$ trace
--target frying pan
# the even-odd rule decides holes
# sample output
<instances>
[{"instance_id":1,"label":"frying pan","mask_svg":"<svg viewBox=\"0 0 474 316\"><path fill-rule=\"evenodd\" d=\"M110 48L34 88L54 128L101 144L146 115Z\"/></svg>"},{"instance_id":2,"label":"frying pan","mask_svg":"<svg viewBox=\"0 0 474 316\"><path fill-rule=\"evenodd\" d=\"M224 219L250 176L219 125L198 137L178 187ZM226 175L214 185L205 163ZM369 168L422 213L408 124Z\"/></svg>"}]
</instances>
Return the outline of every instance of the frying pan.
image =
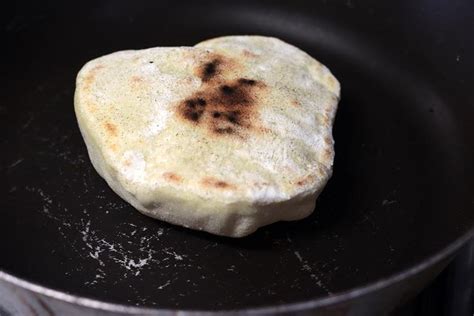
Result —
<instances>
[{"instance_id":1,"label":"frying pan","mask_svg":"<svg viewBox=\"0 0 474 316\"><path fill-rule=\"evenodd\" d=\"M472 236L474 224L474 169L472 76L474 72L474 2L467 0L443 1L200 1L109 1L93 2L11 1L2 13L2 67L0 105L2 143L0 197L0 271L2 304L23 315L135 314L220 312L265 313L312 313L318 315L368 315L388 311L423 288L450 261L459 247ZM164 46L192 45L207 38L233 34L255 34L275 36L299 47L328 66L342 83L342 96L335 124L336 154L333 177L319 199L315 213L303 221L275 223L243 239L223 238L174 226L143 216L113 193L92 168L73 113L74 76L86 61L117 50Z\"/></svg>"}]
</instances>

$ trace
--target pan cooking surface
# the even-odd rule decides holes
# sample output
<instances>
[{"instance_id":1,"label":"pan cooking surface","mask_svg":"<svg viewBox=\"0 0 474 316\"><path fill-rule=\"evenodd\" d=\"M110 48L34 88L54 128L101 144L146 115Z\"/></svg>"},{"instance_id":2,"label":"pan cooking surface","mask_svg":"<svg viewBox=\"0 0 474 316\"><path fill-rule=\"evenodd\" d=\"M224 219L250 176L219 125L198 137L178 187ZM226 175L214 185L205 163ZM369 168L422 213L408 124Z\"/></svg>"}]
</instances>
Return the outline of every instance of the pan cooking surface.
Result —
<instances>
[{"instance_id":1,"label":"pan cooking surface","mask_svg":"<svg viewBox=\"0 0 474 316\"><path fill-rule=\"evenodd\" d=\"M0 230L0 269L30 281L65 292L110 302L141 306L190 309L230 309L296 302L327 296L375 281L410 267L443 248L468 229L474 221L465 190L468 175L462 166L469 161L461 146L466 140L455 109L447 101L450 87L439 85L440 80L415 52L381 37L380 43L373 41L383 29L366 36L353 30L343 15L358 10L352 6L320 4L321 12L314 9L300 11L273 7L215 4L174 8L165 2L152 4L148 9L133 7L133 2L110 1L88 7L69 8L60 4L53 13L42 7L13 16L4 28L6 45L2 54L5 61L0 104L2 143ZM315 214L302 221L271 225L244 239L229 239L188 230L145 217L115 195L93 169L77 126L73 109L74 80L78 70L88 60L116 50L169 45L191 45L206 38L231 34L257 34L277 36L303 49L329 67L342 84L342 97L335 124L336 154L334 174L319 200ZM326 17L337 9L342 11L339 23ZM452 64L462 57L452 54Z\"/></svg>"}]
</instances>

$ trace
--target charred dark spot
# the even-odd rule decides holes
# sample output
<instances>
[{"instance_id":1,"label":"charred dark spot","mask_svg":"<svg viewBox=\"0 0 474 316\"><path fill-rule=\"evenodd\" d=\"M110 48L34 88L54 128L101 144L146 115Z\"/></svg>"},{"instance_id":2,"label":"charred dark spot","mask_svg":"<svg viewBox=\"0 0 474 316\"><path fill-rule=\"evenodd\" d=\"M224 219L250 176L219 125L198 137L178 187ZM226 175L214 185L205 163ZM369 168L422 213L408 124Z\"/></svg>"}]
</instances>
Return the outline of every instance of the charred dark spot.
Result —
<instances>
[{"instance_id":1,"label":"charred dark spot","mask_svg":"<svg viewBox=\"0 0 474 316\"><path fill-rule=\"evenodd\" d=\"M257 83L256 81L252 79L241 78L238 80L239 84L245 85L249 85L252 86L256 84Z\"/></svg>"},{"instance_id":2,"label":"charred dark spot","mask_svg":"<svg viewBox=\"0 0 474 316\"><path fill-rule=\"evenodd\" d=\"M216 67L217 65L216 61L212 61L214 62L208 63L206 64L204 70L205 70L205 74L209 76L214 75L216 71Z\"/></svg>"},{"instance_id":3,"label":"charred dark spot","mask_svg":"<svg viewBox=\"0 0 474 316\"><path fill-rule=\"evenodd\" d=\"M194 109L196 107L196 103L195 101L191 99L192 100L186 100L185 103L188 108Z\"/></svg>"},{"instance_id":4,"label":"charred dark spot","mask_svg":"<svg viewBox=\"0 0 474 316\"><path fill-rule=\"evenodd\" d=\"M203 110L195 109L186 109L183 114L185 118L194 122L198 122L200 119L203 113Z\"/></svg>"},{"instance_id":5,"label":"charred dark spot","mask_svg":"<svg viewBox=\"0 0 474 316\"><path fill-rule=\"evenodd\" d=\"M155 63L153 61L149 61L150 65L151 64Z\"/></svg>"},{"instance_id":6,"label":"charred dark spot","mask_svg":"<svg viewBox=\"0 0 474 316\"><path fill-rule=\"evenodd\" d=\"M201 79L205 82L209 81L211 79L217 74L218 70L219 69L217 69L220 62L218 59L215 59L205 64L204 65L201 71Z\"/></svg>"},{"instance_id":7,"label":"charred dark spot","mask_svg":"<svg viewBox=\"0 0 474 316\"><path fill-rule=\"evenodd\" d=\"M235 88L232 87L228 85L222 85L220 88L220 90L223 94L228 95L230 95L234 93L235 92Z\"/></svg>"},{"instance_id":8,"label":"charred dark spot","mask_svg":"<svg viewBox=\"0 0 474 316\"><path fill-rule=\"evenodd\" d=\"M250 105L254 99L249 87L240 86L235 83L230 84L226 84L219 86L217 93L212 96L212 102L219 104L229 109L232 109L236 107Z\"/></svg>"},{"instance_id":9,"label":"charred dark spot","mask_svg":"<svg viewBox=\"0 0 474 316\"><path fill-rule=\"evenodd\" d=\"M227 113L226 117L229 122L235 124L239 124L238 120L239 116L239 112L237 111L232 111L228 113Z\"/></svg>"},{"instance_id":10,"label":"charred dark spot","mask_svg":"<svg viewBox=\"0 0 474 316\"><path fill-rule=\"evenodd\" d=\"M214 131L219 134L230 134L234 133L234 129L230 127L225 127L227 128L215 128Z\"/></svg>"},{"instance_id":11,"label":"charred dark spot","mask_svg":"<svg viewBox=\"0 0 474 316\"><path fill-rule=\"evenodd\" d=\"M195 99L189 99L185 101L186 106L189 108L193 109L197 107L197 106L204 107L206 104L207 103L205 99L201 98L197 98Z\"/></svg>"},{"instance_id":12,"label":"charred dark spot","mask_svg":"<svg viewBox=\"0 0 474 316\"><path fill-rule=\"evenodd\" d=\"M194 121L198 121L200 117L200 114L197 112L191 112L189 118L190 116L190 119Z\"/></svg>"},{"instance_id":13,"label":"charred dark spot","mask_svg":"<svg viewBox=\"0 0 474 316\"><path fill-rule=\"evenodd\" d=\"M204 83L200 89L178 104L178 114L185 120L197 127L206 129L211 133L217 136L235 135L240 137L245 130L253 127L256 119L256 108L261 98L262 89L266 86L264 83L250 78L243 78L228 79L223 74L228 71L231 75L234 68L239 66L234 61L223 56L216 55L199 66L195 69L195 74L201 78Z\"/></svg>"},{"instance_id":14,"label":"charred dark spot","mask_svg":"<svg viewBox=\"0 0 474 316\"><path fill-rule=\"evenodd\" d=\"M191 118L196 121L197 120L200 118L201 113L197 112L193 112L192 114L191 112Z\"/></svg>"},{"instance_id":15,"label":"charred dark spot","mask_svg":"<svg viewBox=\"0 0 474 316\"><path fill-rule=\"evenodd\" d=\"M218 181L215 183L216 187L224 188L229 187L229 184L223 181Z\"/></svg>"},{"instance_id":16,"label":"charred dark spot","mask_svg":"<svg viewBox=\"0 0 474 316\"><path fill-rule=\"evenodd\" d=\"M198 104L198 105L203 106L205 106L207 102L206 101L205 99L201 98L197 98L196 100Z\"/></svg>"}]
</instances>

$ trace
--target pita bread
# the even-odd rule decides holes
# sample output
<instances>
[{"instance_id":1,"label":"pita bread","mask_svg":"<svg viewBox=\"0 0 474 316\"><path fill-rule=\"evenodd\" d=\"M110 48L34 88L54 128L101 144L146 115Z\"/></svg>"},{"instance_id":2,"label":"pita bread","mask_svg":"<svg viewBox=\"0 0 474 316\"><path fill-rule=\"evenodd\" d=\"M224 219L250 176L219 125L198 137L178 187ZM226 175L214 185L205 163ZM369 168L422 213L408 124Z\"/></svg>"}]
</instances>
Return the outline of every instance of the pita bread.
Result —
<instances>
[{"instance_id":1,"label":"pita bread","mask_svg":"<svg viewBox=\"0 0 474 316\"><path fill-rule=\"evenodd\" d=\"M240 237L250 234L260 227L281 220L297 220L305 217L314 211L316 199L331 175L334 154L332 132L332 125L340 93L339 83L326 67L299 49L275 38L256 36L228 36L209 40L192 47L160 47L141 50L117 52L88 62L78 74L75 97L75 109L78 122L94 167L116 193L142 213L161 220L191 228L225 236Z\"/></svg>"}]
</instances>

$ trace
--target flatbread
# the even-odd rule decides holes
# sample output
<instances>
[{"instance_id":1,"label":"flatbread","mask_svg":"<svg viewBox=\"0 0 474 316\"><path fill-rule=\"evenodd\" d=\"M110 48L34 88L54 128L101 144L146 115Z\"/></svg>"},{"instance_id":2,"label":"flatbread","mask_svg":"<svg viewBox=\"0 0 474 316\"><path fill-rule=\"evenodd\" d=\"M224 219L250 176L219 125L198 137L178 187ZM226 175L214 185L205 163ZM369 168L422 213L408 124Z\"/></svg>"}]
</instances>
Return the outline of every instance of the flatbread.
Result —
<instances>
[{"instance_id":1,"label":"flatbread","mask_svg":"<svg viewBox=\"0 0 474 316\"><path fill-rule=\"evenodd\" d=\"M250 234L260 227L281 220L299 220L313 212L316 199L331 175L334 154L332 132L332 126L340 93L340 84L326 67L299 49L275 38L256 36L229 36L209 40L192 47L160 47L141 50L116 52L88 62L78 73L75 96L75 110L79 125L94 167L116 193L144 214L171 223L224 236L240 237Z\"/></svg>"}]
</instances>

